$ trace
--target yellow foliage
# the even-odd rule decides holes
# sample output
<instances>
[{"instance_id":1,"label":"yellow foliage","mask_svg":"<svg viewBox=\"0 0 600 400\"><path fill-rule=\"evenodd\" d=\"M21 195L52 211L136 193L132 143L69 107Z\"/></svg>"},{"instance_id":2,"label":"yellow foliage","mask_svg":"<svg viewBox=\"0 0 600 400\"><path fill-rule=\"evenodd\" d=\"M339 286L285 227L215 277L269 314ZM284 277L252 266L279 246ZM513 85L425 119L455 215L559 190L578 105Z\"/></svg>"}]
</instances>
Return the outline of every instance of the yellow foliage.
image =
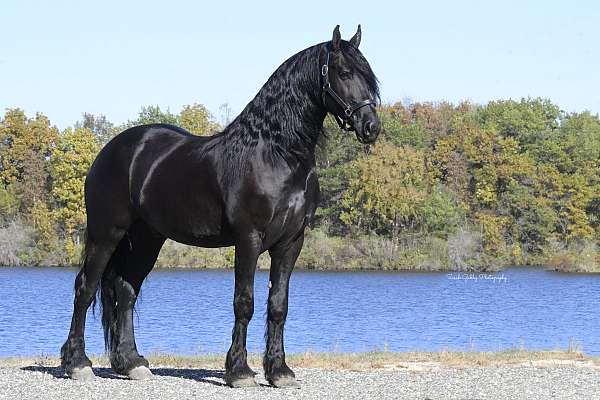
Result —
<instances>
[{"instance_id":1,"label":"yellow foliage","mask_svg":"<svg viewBox=\"0 0 600 400\"><path fill-rule=\"evenodd\" d=\"M99 146L94 136L90 130L83 128L74 130L68 129L63 132L59 139L56 147L52 149L51 164L51 174L53 181L53 186L51 192L57 206L54 211L57 219L64 225L66 236L69 236L81 230L85 223L84 187L85 177L98 151Z\"/></svg>"},{"instance_id":2,"label":"yellow foliage","mask_svg":"<svg viewBox=\"0 0 600 400\"><path fill-rule=\"evenodd\" d=\"M44 202L36 201L31 208L29 217L33 228L36 233L36 247L45 251L50 251L56 248L57 240L55 230L56 221L53 215Z\"/></svg>"},{"instance_id":3,"label":"yellow foliage","mask_svg":"<svg viewBox=\"0 0 600 400\"><path fill-rule=\"evenodd\" d=\"M538 170L538 180L540 188L553 203L557 210L560 221L560 228L566 240L569 241L577 239L593 239L595 234L594 230L590 224L590 217L586 212L587 207L596 194L589 182L594 179L594 171L589 171L583 170L577 173L562 173L553 165L542 165Z\"/></svg>"},{"instance_id":4,"label":"yellow foliage","mask_svg":"<svg viewBox=\"0 0 600 400\"><path fill-rule=\"evenodd\" d=\"M484 248L489 254L500 255L504 253L505 247L505 242L504 238L507 227L510 223L510 218L506 216L499 216L484 212L480 212L475 215L476 220L481 228L483 239Z\"/></svg>"},{"instance_id":5,"label":"yellow foliage","mask_svg":"<svg viewBox=\"0 0 600 400\"><path fill-rule=\"evenodd\" d=\"M219 125L212 121L212 117L210 113L203 105L194 103L196 104L184 106L178 117L178 122L181 126L183 128L196 135L203 136L207 136L212 134L219 129Z\"/></svg>"},{"instance_id":6,"label":"yellow foliage","mask_svg":"<svg viewBox=\"0 0 600 400\"><path fill-rule=\"evenodd\" d=\"M11 109L6 112L4 119L0 125L0 142L5 145L1 147L0 166L0 182L7 186L23 179L24 166L28 159L34 156L42 158L47 157L51 147L55 143L58 136L58 130L50 125L50 121L43 114L37 113L35 118L28 119L22 110L18 109Z\"/></svg>"},{"instance_id":7,"label":"yellow foliage","mask_svg":"<svg viewBox=\"0 0 600 400\"><path fill-rule=\"evenodd\" d=\"M420 203L427 197L428 176L426 172L424 152L407 146L398 147L382 141L373 147L369 155L358 158L353 164L356 176L350 181L350 186L343 199L344 212L341 217L346 224L366 225L377 228L383 225L389 225L393 227L393 234L397 234L400 229L414 224Z\"/></svg>"}]
</instances>

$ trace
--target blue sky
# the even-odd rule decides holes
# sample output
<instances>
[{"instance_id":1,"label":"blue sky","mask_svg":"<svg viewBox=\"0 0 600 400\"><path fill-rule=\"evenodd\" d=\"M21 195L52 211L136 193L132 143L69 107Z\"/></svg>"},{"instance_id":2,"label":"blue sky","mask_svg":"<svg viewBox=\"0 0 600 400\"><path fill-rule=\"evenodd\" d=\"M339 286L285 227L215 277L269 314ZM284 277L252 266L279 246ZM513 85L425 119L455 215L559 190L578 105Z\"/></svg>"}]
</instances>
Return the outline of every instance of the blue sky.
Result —
<instances>
[{"instance_id":1,"label":"blue sky","mask_svg":"<svg viewBox=\"0 0 600 400\"><path fill-rule=\"evenodd\" d=\"M135 118L141 106L155 104L177 113L183 104L204 103L218 119L220 104L228 103L235 115L249 102L274 69L289 56L313 44L330 39L333 27L340 23L343 38L350 38L359 22L363 28L362 50L382 82L382 99L388 102L410 99L414 101L469 100L476 102L521 97L547 97L567 111L600 111L600 3L592 1L454 1L450 2L412 1L381 2L371 1L250 1L239 4L235 2L161 1L130 2L111 0L97 2L4 0L0 8L0 110L10 107L22 107L30 116L40 110L62 129L71 125L85 112L106 115L114 124Z\"/></svg>"}]
</instances>

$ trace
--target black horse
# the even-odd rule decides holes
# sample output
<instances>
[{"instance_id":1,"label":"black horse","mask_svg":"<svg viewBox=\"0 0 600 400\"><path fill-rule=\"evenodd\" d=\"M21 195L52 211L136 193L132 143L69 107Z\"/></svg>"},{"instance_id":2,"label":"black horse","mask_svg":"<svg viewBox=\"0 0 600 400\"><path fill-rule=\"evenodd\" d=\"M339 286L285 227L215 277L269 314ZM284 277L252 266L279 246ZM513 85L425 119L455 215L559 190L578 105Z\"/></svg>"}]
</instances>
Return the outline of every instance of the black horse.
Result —
<instances>
[{"instance_id":1,"label":"black horse","mask_svg":"<svg viewBox=\"0 0 600 400\"><path fill-rule=\"evenodd\" d=\"M151 270L166 238L190 245L205 247L235 246L235 290L233 302L235 317L231 346L226 357L225 382L234 387L256 385L253 372L247 364L246 337L248 324L253 314L253 287L257 259L262 252L269 251L271 262L266 331L266 348L263 365L266 378L274 386L296 386L295 374L285 363L283 332L288 308L288 286L291 273L303 244L305 227L313 216L318 202L319 188L315 167L315 149L327 112L332 113L343 129L354 130L360 143L373 143L381 127L374 107L379 99L378 81L358 48L361 38L360 26L350 41L340 40L339 26L334 29L332 40L308 48L291 57L280 66L236 119L221 132L211 137L197 137L175 126L155 124L134 127L119 134L102 149L90 169L86 181L87 236L81 270L76 278L74 308L69 335L61 350L62 368L74 379L93 378L91 362L85 353L84 335L86 312L93 300L99 285L106 344L113 370L136 380L152 376L146 360L136 350L132 313L142 282Z\"/></svg>"}]
</instances>

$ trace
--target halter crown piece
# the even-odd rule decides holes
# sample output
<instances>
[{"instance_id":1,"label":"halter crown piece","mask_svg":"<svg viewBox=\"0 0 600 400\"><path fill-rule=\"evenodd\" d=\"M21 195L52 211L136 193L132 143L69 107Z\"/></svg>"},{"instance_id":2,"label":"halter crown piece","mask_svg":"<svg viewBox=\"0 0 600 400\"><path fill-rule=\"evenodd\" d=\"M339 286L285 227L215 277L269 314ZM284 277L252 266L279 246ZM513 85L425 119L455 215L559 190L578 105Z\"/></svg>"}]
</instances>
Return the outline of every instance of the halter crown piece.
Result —
<instances>
[{"instance_id":1,"label":"halter crown piece","mask_svg":"<svg viewBox=\"0 0 600 400\"><path fill-rule=\"evenodd\" d=\"M376 103L373 99L368 99L350 104L340 97L331 86L328 75L329 69L330 52L328 50L325 64L322 65L321 70L321 74L323 78L322 97L323 104L325 104L325 100L326 94L329 94L344 111L344 116L341 117L334 113L332 113L337 123L342 130L350 132L351 131L355 131L355 127L352 124L352 116L359 109L368 105L375 105Z\"/></svg>"}]
</instances>

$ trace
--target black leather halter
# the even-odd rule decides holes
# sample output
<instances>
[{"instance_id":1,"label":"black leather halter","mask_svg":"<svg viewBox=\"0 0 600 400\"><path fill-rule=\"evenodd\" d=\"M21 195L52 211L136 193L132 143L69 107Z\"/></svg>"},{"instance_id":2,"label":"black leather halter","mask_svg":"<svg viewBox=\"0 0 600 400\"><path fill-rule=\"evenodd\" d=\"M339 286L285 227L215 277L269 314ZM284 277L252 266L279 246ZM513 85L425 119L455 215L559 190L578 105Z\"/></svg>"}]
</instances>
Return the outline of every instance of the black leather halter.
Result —
<instances>
[{"instance_id":1,"label":"black leather halter","mask_svg":"<svg viewBox=\"0 0 600 400\"><path fill-rule=\"evenodd\" d=\"M331 86L328 75L329 69L329 63L330 53L328 50L325 64L322 65L321 70L321 74L323 78L322 97L323 104L325 105L325 100L326 94L329 94L338 104L344 111L344 116L341 117L334 113L332 114L341 129L347 131L355 131L355 128L352 124L352 117L355 112L361 108L370 105L376 105L376 101L369 99L350 104L340 97Z\"/></svg>"}]
</instances>

